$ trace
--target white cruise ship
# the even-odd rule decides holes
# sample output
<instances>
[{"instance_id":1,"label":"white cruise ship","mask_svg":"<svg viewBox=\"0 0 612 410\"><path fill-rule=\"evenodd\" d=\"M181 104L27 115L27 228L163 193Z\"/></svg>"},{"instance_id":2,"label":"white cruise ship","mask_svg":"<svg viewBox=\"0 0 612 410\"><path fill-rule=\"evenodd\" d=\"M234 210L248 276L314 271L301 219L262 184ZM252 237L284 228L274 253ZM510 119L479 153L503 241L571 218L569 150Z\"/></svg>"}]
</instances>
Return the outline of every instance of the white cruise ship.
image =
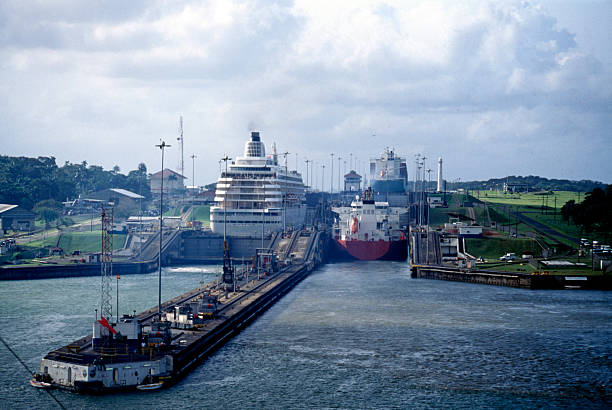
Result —
<instances>
[{"instance_id":1,"label":"white cruise ship","mask_svg":"<svg viewBox=\"0 0 612 410\"><path fill-rule=\"evenodd\" d=\"M306 215L305 190L301 175L296 171L288 171L286 165L279 165L275 146L271 156L266 156L264 143L260 139L259 132L252 132L250 140L245 143L244 157L237 157L222 173L216 186L215 201L216 205L211 207L210 218L212 232L224 234L224 220L225 218L227 236L259 237L263 234L267 235L272 232L283 230L284 226L289 227L303 224Z\"/></svg>"}]
</instances>

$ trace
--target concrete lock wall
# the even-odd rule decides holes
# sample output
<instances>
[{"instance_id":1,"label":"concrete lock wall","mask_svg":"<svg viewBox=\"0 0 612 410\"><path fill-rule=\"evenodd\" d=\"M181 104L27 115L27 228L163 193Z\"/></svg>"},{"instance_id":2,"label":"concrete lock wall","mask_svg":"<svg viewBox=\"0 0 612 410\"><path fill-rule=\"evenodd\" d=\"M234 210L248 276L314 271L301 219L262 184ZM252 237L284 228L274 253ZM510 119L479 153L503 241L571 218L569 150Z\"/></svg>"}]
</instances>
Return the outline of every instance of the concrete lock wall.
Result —
<instances>
[{"instance_id":1,"label":"concrete lock wall","mask_svg":"<svg viewBox=\"0 0 612 410\"><path fill-rule=\"evenodd\" d=\"M183 231L179 240L180 244L177 254L172 256L172 262L220 262L223 258L223 237L208 231ZM261 237L257 238L228 237L228 243L232 259L240 258L251 259L255 253L256 249L261 247L262 242ZM268 247L271 239L269 236L264 239L264 247Z\"/></svg>"}]
</instances>

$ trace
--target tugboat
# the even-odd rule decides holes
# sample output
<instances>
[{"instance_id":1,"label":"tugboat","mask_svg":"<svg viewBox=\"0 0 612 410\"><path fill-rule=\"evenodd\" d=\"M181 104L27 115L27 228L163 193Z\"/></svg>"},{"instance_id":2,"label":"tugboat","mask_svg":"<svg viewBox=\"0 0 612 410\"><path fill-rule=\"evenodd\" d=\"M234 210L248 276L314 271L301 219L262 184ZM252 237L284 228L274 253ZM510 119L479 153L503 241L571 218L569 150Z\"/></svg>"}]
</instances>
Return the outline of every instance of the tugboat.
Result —
<instances>
[{"instance_id":1,"label":"tugboat","mask_svg":"<svg viewBox=\"0 0 612 410\"><path fill-rule=\"evenodd\" d=\"M333 237L335 245L333 255L338 259L377 260L406 260L408 253L407 246L408 246L406 234L400 225L400 214L405 212L402 208L389 206L388 202L374 202L372 189L368 188L363 193L361 200L358 196L352 203L350 207L337 207L332 209L338 216L334 224Z\"/></svg>"}]
</instances>

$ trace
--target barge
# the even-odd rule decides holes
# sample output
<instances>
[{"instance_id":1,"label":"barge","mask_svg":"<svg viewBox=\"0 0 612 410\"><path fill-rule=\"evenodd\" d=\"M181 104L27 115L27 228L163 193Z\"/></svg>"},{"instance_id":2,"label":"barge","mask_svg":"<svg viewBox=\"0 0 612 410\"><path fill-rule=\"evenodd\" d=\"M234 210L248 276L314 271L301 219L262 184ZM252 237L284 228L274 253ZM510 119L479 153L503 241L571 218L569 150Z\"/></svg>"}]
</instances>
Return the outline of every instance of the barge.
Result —
<instances>
[{"instance_id":1,"label":"barge","mask_svg":"<svg viewBox=\"0 0 612 410\"><path fill-rule=\"evenodd\" d=\"M136 315L125 315L114 323L110 323L104 318L96 317L91 334L49 353L42 359L39 371L34 374L31 383L51 387L61 388L83 393L106 393L121 390L152 390L170 385L178 381L191 369L212 353L267 309L303 279L322 261L324 232L303 232L310 238L306 241L293 241L294 251L302 252L304 259L296 259L283 267L272 258L266 256L264 264L234 273L232 268L224 266L223 281L195 289L162 304L161 311L156 307ZM231 276L232 286L227 286L226 276Z\"/></svg>"}]
</instances>

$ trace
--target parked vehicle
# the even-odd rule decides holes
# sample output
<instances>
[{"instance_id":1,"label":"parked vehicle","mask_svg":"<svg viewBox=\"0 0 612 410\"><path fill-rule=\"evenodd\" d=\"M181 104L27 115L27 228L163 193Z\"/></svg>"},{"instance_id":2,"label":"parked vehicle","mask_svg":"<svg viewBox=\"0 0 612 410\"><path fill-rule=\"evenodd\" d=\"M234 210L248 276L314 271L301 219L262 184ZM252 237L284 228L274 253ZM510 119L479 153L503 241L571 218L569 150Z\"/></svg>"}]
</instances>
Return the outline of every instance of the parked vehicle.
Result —
<instances>
[{"instance_id":1,"label":"parked vehicle","mask_svg":"<svg viewBox=\"0 0 612 410\"><path fill-rule=\"evenodd\" d=\"M506 253L506 254L500 257L499 260L502 261L512 261L516 260L516 256L515 253Z\"/></svg>"}]
</instances>

